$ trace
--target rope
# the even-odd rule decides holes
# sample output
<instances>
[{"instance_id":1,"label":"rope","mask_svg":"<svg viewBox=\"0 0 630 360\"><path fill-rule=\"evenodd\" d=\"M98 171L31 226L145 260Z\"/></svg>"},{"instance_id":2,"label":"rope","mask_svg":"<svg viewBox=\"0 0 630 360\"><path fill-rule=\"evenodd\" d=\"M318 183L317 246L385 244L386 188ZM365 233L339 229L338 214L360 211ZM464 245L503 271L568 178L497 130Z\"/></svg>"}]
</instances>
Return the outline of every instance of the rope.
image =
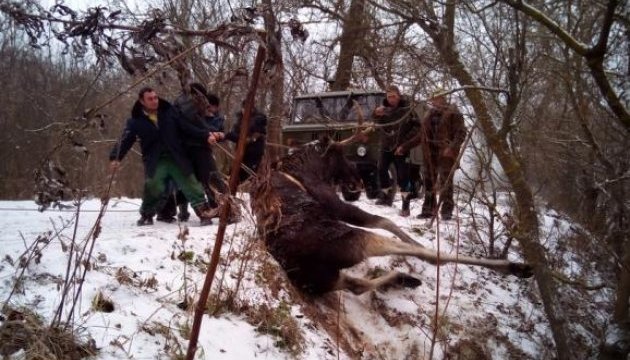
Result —
<instances>
[{"instance_id":1,"label":"rope","mask_svg":"<svg viewBox=\"0 0 630 360\"><path fill-rule=\"evenodd\" d=\"M229 157L230 157L233 161L235 157L234 156L230 151L218 143L213 144L218 147L221 150ZM245 170L247 172L252 176L256 176L256 173L250 168L245 165L241 162L241 168Z\"/></svg>"},{"instance_id":2,"label":"rope","mask_svg":"<svg viewBox=\"0 0 630 360\"><path fill-rule=\"evenodd\" d=\"M276 147L281 148L288 149L292 149L293 147L287 145L271 142L267 141L266 144L266 146Z\"/></svg>"}]
</instances>

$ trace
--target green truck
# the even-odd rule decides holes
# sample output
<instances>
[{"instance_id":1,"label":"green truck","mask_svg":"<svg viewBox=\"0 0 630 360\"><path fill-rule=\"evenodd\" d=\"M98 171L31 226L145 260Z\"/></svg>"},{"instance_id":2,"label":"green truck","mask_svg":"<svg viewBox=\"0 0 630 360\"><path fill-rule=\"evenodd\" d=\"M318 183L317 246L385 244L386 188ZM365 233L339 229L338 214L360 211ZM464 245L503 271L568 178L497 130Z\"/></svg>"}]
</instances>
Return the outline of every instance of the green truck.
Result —
<instances>
[{"instance_id":1,"label":"green truck","mask_svg":"<svg viewBox=\"0 0 630 360\"><path fill-rule=\"evenodd\" d=\"M379 90L372 91L358 90L356 91L343 91L327 92L301 95L294 98L288 123L282 127L283 140L286 145L292 146L307 143L326 135L337 141L352 136L356 130L361 115L367 122L373 109L382 103L386 93ZM355 164L363 180L367 198L374 198L378 193L377 180L378 140L376 132L370 132L367 137L347 145L345 152L348 159ZM353 193L341 188L342 194L347 201L353 201L359 199L360 193ZM361 111L355 109L355 104L360 105Z\"/></svg>"},{"instance_id":2,"label":"green truck","mask_svg":"<svg viewBox=\"0 0 630 360\"><path fill-rule=\"evenodd\" d=\"M354 91L340 91L309 94L297 96L293 99L289 120L282 128L283 141L285 145L294 146L307 143L326 135L337 141L345 139L353 135L361 118L367 121L371 121L370 117L373 109L382 104L386 94L379 90L356 90ZM356 167L361 175L364 185L367 198L372 199L378 195L378 180L377 165L379 154L378 133L374 131L361 139L346 146L346 156ZM350 201L358 200L360 193L352 192L342 188L342 194L345 200ZM416 162L421 158L415 154L411 157ZM360 112L354 105L359 104ZM390 169L390 175L394 175Z\"/></svg>"}]
</instances>

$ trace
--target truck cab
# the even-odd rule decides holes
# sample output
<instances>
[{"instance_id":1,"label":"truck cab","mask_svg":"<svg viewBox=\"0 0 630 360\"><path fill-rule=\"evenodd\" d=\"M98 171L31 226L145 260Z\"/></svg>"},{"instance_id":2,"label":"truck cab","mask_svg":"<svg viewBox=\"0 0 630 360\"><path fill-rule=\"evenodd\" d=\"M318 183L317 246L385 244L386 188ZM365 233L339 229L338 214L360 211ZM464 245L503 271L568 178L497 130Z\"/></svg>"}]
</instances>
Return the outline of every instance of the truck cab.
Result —
<instances>
[{"instance_id":1,"label":"truck cab","mask_svg":"<svg viewBox=\"0 0 630 360\"><path fill-rule=\"evenodd\" d=\"M326 135L337 141L350 137L356 130L362 116L365 121L369 121L373 109L382 104L386 94L379 90L370 91L362 90L355 91L340 91L309 94L297 96L293 99L289 120L282 128L283 141L286 146L295 146L316 140ZM378 132L371 132L365 137L345 147L345 155L354 164L361 175L367 198L373 198L378 194L377 171L377 164L379 155ZM353 193L341 188L342 194L345 200L352 201L359 199L360 193ZM354 105L359 104L360 112Z\"/></svg>"}]
</instances>

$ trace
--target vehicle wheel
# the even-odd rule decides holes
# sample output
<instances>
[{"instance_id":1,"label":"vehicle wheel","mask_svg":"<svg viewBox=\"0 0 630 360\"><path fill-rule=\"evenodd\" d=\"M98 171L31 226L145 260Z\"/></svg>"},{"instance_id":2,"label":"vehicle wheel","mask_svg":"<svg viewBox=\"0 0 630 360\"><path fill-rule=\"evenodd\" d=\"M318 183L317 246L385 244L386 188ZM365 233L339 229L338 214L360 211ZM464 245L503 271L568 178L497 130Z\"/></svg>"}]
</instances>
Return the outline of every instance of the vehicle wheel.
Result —
<instances>
[{"instance_id":1,"label":"vehicle wheel","mask_svg":"<svg viewBox=\"0 0 630 360\"><path fill-rule=\"evenodd\" d=\"M353 202L359 199L362 192L358 191L351 191L345 187L343 185L341 189L341 190L343 198L345 201Z\"/></svg>"}]
</instances>

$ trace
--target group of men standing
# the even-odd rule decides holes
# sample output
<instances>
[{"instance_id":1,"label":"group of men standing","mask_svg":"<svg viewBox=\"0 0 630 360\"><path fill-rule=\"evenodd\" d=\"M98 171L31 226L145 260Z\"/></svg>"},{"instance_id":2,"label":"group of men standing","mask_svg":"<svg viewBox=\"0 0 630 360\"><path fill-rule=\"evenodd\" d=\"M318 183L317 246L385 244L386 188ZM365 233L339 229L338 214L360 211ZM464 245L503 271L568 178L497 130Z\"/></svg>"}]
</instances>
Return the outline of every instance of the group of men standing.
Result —
<instances>
[{"instance_id":1,"label":"group of men standing","mask_svg":"<svg viewBox=\"0 0 630 360\"><path fill-rule=\"evenodd\" d=\"M202 84L194 83L172 103L158 97L154 89L147 87L141 89L119 141L110 152L111 169L115 170L138 138L140 143L145 173L145 182L138 226L153 224L153 217L166 222L175 221L176 203L179 210L179 221L188 221L188 202L203 225L209 225L218 214L219 201L216 194L226 194L228 190L216 165L211 145L227 140L237 143L243 111L236 113L236 122L230 132L224 132L224 119L219 110L219 98L206 90ZM458 165L457 161L461 146L466 136L466 129L462 115L455 105L449 104L445 95L438 93L429 100L428 108L419 119L410 101L394 86L388 86L383 104L374 109L373 115L379 134L380 155L378 166L380 190L376 204L391 206L396 191L389 172L391 164L395 167L396 181L402 195L403 203L400 215L410 216L410 201L418 196L421 171L424 189L424 202L418 218L431 218L438 215L438 194L441 206L439 210L442 220L451 219L454 207L453 192L453 171ZM256 171L265 150L267 117L255 108L251 117L243 163L248 170L241 169L238 180L245 181L251 171ZM423 157L422 171L410 161L410 149L421 145Z\"/></svg>"},{"instance_id":2,"label":"group of men standing","mask_svg":"<svg viewBox=\"0 0 630 360\"><path fill-rule=\"evenodd\" d=\"M417 218L432 218L438 215L438 194L440 198L441 207L439 211L442 219L451 220L454 207L453 190L453 172L458 165L459 152L467 132L462 115L455 105L448 103L445 94L437 93L428 101L428 108L420 120L409 101L403 96L397 86L389 86L386 90L386 96L382 105L376 108L373 113L379 134L380 146L380 157L378 165L381 191L378 196L377 204L391 206L395 195L395 188L390 180L389 170L392 163L395 167L397 184L400 189L403 200L400 216L410 216L410 201L417 196L419 190L415 184L419 183L420 168L410 162L410 150L417 146L421 146L423 157L422 175L425 195L421 212Z\"/></svg>"},{"instance_id":3,"label":"group of men standing","mask_svg":"<svg viewBox=\"0 0 630 360\"><path fill-rule=\"evenodd\" d=\"M220 201L216 194L227 194L227 188L214 160L211 145L227 140L237 142L241 129L242 111L238 112L236 122L232 130L226 133L224 129L224 119L219 110L219 97L208 92L201 83L193 83L189 87L188 91L178 97L173 104L159 97L154 89L147 87L141 89L119 141L110 152L110 166L112 170L118 169L120 163L138 138L140 143L145 174L144 190L140 212L141 216L136 224L140 226L153 224L153 217L157 214L159 220L170 222L175 220L169 208L173 203L172 194L177 193L177 202L180 212L178 216L181 221L188 220L188 201L200 220L200 225L210 225L214 217L218 216L218 208ZM264 114L254 109L247 132L248 142L245 149L243 164L255 172L264 152L267 119ZM242 182L249 176L247 171L240 171L239 177Z\"/></svg>"}]
</instances>

